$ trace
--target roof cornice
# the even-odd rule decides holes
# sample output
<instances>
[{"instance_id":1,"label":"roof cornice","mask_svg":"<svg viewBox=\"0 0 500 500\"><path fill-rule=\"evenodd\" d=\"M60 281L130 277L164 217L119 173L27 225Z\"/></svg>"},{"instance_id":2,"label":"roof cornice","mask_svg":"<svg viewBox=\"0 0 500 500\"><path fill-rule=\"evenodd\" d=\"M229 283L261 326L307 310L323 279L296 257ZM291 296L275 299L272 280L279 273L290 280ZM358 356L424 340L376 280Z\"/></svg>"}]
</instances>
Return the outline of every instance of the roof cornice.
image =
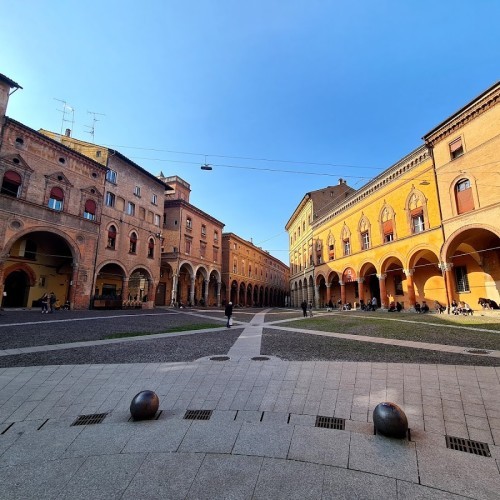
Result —
<instances>
[{"instance_id":1,"label":"roof cornice","mask_svg":"<svg viewBox=\"0 0 500 500\"><path fill-rule=\"evenodd\" d=\"M492 86L476 98L448 118L443 122L426 134L423 138L426 143L431 147L441 140L450 135L470 121L476 118L497 104L500 98L500 81Z\"/></svg>"}]
</instances>

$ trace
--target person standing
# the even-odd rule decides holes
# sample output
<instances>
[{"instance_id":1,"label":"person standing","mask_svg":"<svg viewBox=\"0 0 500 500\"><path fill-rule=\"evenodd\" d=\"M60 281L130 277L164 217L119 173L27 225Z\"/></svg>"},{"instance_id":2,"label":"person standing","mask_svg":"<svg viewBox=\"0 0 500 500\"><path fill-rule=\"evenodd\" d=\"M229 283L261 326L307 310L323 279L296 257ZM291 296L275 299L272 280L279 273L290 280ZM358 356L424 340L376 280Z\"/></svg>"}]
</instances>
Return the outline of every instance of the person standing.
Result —
<instances>
[{"instance_id":1,"label":"person standing","mask_svg":"<svg viewBox=\"0 0 500 500\"><path fill-rule=\"evenodd\" d=\"M313 305L311 300L309 303L309 316L312 317L313 315L313 310L312 312Z\"/></svg>"},{"instance_id":2,"label":"person standing","mask_svg":"<svg viewBox=\"0 0 500 500\"><path fill-rule=\"evenodd\" d=\"M48 304L49 298L47 293L44 293L41 298L40 300L41 304L41 313L44 314L48 313Z\"/></svg>"},{"instance_id":3,"label":"person standing","mask_svg":"<svg viewBox=\"0 0 500 500\"><path fill-rule=\"evenodd\" d=\"M51 292L49 296L49 312L52 313L54 312L54 306L57 299L56 300L56 296L54 292Z\"/></svg>"},{"instance_id":4,"label":"person standing","mask_svg":"<svg viewBox=\"0 0 500 500\"><path fill-rule=\"evenodd\" d=\"M301 303L301 307L303 311L303 316L306 317L307 317L307 302L305 300Z\"/></svg>"},{"instance_id":5,"label":"person standing","mask_svg":"<svg viewBox=\"0 0 500 500\"><path fill-rule=\"evenodd\" d=\"M231 319L233 310L233 306L231 301L226 305L225 310L225 316L227 316L227 323L226 327L229 328L231 327L232 320Z\"/></svg>"}]
</instances>

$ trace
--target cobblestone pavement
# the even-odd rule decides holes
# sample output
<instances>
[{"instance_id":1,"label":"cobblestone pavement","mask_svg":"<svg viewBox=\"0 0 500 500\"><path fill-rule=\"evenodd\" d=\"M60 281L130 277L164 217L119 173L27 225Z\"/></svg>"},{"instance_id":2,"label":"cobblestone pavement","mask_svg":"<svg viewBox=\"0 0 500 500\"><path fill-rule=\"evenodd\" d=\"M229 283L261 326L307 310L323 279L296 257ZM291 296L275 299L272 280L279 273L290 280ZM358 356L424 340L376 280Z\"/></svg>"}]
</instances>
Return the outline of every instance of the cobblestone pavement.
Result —
<instances>
[{"instance_id":1,"label":"cobblestone pavement","mask_svg":"<svg viewBox=\"0 0 500 500\"><path fill-rule=\"evenodd\" d=\"M497 357L470 355L445 351L397 346L415 353L444 352L464 362L452 364L322 360L313 360L349 341L348 356L356 345L382 347L381 339L358 341L319 332L302 331L298 328L282 330L276 321L299 317L297 311L235 311L236 325L228 331L221 312L156 310L149 315L143 313L79 311L41 319L36 313L7 311L0 319L1 363L14 359L17 366L0 368L0 498L312 498L416 498L447 499L458 498L499 499L500 480L500 368L493 366ZM411 431L409 439L398 440L373 434L372 413L381 401L396 402L406 413ZM129 408L133 395L145 389L154 390L161 400L154 420L131 422ZM481 442L485 457L447 447L446 436ZM110 344L100 344L112 332L158 330L159 334L139 340L119 339ZM222 327L173 333L160 333L175 326L213 323ZM103 422L96 425L72 425L80 415L102 414ZM336 429L317 426L317 417L335 417ZM186 419L186 410L204 410L208 420ZM151 362L138 362L142 351L159 355ZM12 353L35 344L38 352ZM472 365L473 360L486 360L491 366ZM91 343L73 348L66 345L82 341ZM57 341L47 342L53 327ZM170 363L163 356L179 359ZM280 351L281 358L269 354Z\"/></svg>"}]
</instances>

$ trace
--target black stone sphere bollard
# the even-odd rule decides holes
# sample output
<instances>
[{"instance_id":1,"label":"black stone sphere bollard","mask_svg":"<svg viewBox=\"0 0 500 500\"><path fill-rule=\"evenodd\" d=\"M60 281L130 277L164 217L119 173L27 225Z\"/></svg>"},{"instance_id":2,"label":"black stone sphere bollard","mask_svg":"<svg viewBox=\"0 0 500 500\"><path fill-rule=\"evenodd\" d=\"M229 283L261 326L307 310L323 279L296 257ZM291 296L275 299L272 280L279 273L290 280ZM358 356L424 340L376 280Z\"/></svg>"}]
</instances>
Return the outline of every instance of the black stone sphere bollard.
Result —
<instances>
[{"instance_id":1,"label":"black stone sphere bollard","mask_svg":"<svg viewBox=\"0 0 500 500\"><path fill-rule=\"evenodd\" d=\"M408 432L408 421L406 416L402 409L394 403L388 402L382 402L376 406L373 412L373 420L376 434L381 434L387 437L402 439L406 437Z\"/></svg>"},{"instance_id":2,"label":"black stone sphere bollard","mask_svg":"<svg viewBox=\"0 0 500 500\"><path fill-rule=\"evenodd\" d=\"M159 406L159 399L156 393L149 390L145 390L140 392L133 398L130 406L130 410L133 420L144 420L153 418L155 416Z\"/></svg>"}]
</instances>

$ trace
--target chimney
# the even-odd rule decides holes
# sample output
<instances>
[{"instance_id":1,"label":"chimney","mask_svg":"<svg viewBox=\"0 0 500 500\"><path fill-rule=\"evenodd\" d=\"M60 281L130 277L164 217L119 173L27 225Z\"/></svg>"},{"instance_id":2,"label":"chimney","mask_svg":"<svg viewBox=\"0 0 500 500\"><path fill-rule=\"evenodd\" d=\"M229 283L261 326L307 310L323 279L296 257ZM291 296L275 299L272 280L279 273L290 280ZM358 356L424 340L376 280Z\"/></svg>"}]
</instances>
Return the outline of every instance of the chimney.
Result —
<instances>
[{"instance_id":1,"label":"chimney","mask_svg":"<svg viewBox=\"0 0 500 500\"><path fill-rule=\"evenodd\" d=\"M65 136L67 137L71 137L71 129L67 128L65 131Z\"/></svg>"},{"instance_id":2,"label":"chimney","mask_svg":"<svg viewBox=\"0 0 500 500\"><path fill-rule=\"evenodd\" d=\"M344 179L340 178L339 179L339 185L342 185L344 183Z\"/></svg>"}]
</instances>

